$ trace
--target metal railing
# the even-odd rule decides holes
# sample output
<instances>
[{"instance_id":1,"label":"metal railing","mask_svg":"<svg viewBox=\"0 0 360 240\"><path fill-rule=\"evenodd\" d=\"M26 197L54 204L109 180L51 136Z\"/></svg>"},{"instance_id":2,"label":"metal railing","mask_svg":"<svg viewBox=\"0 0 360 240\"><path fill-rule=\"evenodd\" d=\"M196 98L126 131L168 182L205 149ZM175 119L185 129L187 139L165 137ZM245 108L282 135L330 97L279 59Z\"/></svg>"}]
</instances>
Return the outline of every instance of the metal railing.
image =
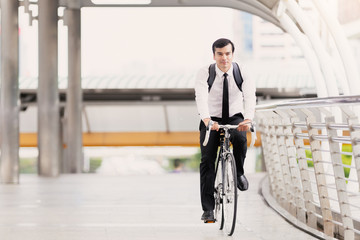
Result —
<instances>
[{"instance_id":1,"label":"metal railing","mask_svg":"<svg viewBox=\"0 0 360 240\"><path fill-rule=\"evenodd\" d=\"M271 194L279 205L298 220L310 227L322 231L326 236L331 237L349 239L360 239L360 154L360 126L359 122L360 96L337 97L294 100L276 104L260 105L256 107L256 118L258 130L261 134L264 161L267 169Z\"/></svg>"}]
</instances>

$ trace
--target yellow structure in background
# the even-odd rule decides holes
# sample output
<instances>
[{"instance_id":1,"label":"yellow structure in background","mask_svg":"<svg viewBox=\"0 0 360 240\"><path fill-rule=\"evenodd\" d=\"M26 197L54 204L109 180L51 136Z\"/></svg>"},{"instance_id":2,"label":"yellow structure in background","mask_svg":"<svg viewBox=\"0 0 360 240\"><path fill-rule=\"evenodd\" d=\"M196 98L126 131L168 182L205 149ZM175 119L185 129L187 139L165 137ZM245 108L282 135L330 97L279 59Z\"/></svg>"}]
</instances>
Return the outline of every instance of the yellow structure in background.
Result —
<instances>
[{"instance_id":1,"label":"yellow structure in background","mask_svg":"<svg viewBox=\"0 0 360 240\"><path fill-rule=\"evenodd\" d=\"M190 147L199 146L199 132L172 132L168 133L164 132L105 132L87 133L83 133L83 146L89 147L94 146L186 146ZM20 133L20 147L37 147L37 133ZM257 132L257 138L254 146L257 147L261 146L260 132ZM248 146L251 141L251 135L248 131L247 135L248 141ZM66 144L64 147L66 148Z\"/></svg>"}]
</instances>

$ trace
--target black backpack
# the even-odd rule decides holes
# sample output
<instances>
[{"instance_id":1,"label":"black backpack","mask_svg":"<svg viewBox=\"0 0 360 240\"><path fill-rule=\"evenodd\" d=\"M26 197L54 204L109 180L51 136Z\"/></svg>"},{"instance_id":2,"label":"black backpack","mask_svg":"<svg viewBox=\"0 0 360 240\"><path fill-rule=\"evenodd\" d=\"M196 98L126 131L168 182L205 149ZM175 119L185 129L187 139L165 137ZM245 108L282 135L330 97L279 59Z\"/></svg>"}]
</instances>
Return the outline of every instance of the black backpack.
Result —
<instances>
[{"instance_id":1,"label":"black backpack","mask_svg":"<svg viewBox=\"0 0 360 240\"><path fill-rule=\"evenodd\" d=\"M237 63L234 62L232 63L233 67L233 75L235 79L237 85L240 91L242 92L242 87L243 79L241 74L240 69ZM209 92L211 88L216 76L216 72L215 67L216 63L209 65L209 76L207 81L208 83L208 90Z\"/></svg>"}]
</instances>

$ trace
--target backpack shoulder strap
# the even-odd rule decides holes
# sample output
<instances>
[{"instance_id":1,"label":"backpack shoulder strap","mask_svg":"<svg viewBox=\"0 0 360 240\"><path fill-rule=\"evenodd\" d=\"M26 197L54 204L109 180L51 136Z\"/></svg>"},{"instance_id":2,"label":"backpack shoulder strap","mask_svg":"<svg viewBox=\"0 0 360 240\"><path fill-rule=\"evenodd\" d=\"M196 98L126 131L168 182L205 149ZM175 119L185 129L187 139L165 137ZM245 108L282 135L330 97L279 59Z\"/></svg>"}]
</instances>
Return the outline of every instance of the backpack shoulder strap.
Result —
<instances>
[{"instance_id":1,"label":"backpack shoulder strap","mask_svg":"<svg viewBox=\"0 0 360 240\"><path fill-rule=\"evenodd\" d=\"M213 65L212 63L209 67L209 76L207 81L208 83L208 89L209 93L212 86L216 76L215 63Z\"/></svg>"},{"instance_id":2,"label":"backpack shoulder strap","mask_svg":"<svg viewBox=\"0 0 360 240\"><path fill-rule=\"evenodd\" d=\"M240 69L237 63L234 62L232 63L233 67L233 75L237 85L240 91L242 92L242 86L243 80Z\"/></svg>"}]
</instances>

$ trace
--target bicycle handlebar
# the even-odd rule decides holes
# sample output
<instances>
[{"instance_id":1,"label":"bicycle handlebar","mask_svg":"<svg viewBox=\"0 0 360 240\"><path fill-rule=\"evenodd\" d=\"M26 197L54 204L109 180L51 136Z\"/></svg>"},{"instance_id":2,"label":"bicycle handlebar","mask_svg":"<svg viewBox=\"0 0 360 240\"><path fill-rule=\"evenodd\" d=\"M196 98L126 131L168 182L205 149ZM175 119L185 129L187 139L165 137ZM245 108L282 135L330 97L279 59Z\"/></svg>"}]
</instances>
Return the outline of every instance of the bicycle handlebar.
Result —
<instances>
[{"instance_id":1,"label":"bicycle handlebar","mask_svg":"<svg viewBox=\"0 0 360 240\"><path fill-rule=\"evenodd\" d=\"M210 135L211 129L214 124L214 121L210 120L207 127L206 128L206 133L205 138L203 144L203 146L206 146L210 137ZM226 129L234 129L238 128L239 125L219 125L219 128ZM253 133L255 132L255 124L251 122L250 123L246 123L243 125L247 124L251 124L249 131ZM255 139L252 135L252 144L250 145L253 145L253 138ZM256 137L256 134L255 135Z\"/></svg>"}]
</instances>

